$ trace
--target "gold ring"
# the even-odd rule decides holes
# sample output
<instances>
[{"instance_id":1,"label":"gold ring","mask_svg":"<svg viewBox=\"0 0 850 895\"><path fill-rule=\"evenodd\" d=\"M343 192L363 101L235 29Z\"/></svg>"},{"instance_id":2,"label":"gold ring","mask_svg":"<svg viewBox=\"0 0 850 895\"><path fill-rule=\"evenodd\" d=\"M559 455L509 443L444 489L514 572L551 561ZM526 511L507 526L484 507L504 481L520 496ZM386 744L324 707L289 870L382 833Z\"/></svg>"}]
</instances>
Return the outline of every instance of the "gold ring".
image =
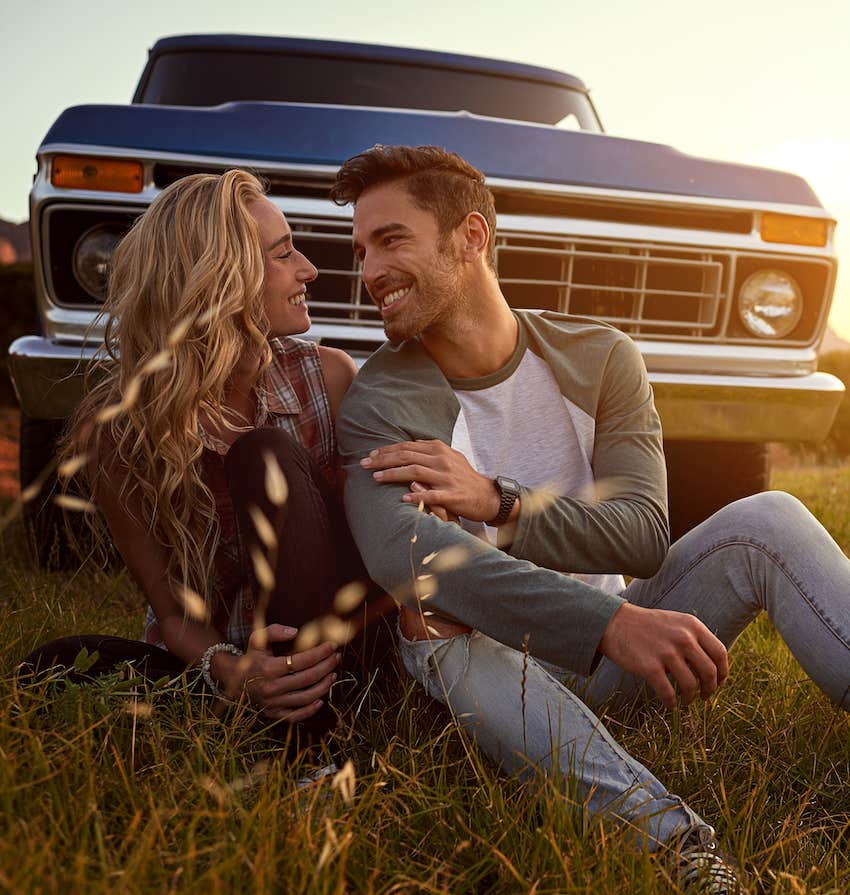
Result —
<instances>
[{"instance_id":1,"label":"gold ring","mask_svg":"<svg viewBox=\"0 0 850 895\"><path fill-rule=\"evenodd\" d=\"M283 658L285 658L287 669L287 674L291 674L294 673L293 663L291 655L287 655Z\"/></svg>"}]
</instances>

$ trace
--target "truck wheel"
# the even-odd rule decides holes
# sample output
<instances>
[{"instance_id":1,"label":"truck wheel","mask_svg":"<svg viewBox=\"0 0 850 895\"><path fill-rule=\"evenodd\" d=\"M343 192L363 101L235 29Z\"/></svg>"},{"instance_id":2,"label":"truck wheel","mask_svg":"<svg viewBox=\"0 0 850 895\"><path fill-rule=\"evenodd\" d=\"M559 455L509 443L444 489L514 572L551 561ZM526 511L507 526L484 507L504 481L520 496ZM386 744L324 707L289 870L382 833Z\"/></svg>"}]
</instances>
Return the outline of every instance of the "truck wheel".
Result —
<instances>
[{"instance_id":1,"label":"truck wheel","mask_svg":"<svg viewBox=\"0 0 850 895\"><path fill-rule=\"evenodd\" d=\"M671 537L674 541L718 510L735 500L769 489L769 464L766 443L704 442L668 441L664 444L667 466Z\"/></svg>"},{"instance_id":2,"label":"truck wheel","mask_svg":"<svg viewBox=\"0 0 850 895\"><path fill-rule=\"evenodd\" d=\"M19 462L21 492L43 477L43 484L38 494L23 505L23 518L32 553L39 567L46 568L67 568L74 564L64 525L63 511L52 502L58 483L54 471L44 475L44 471L53 463L58 440L65 424L64 420L46 420L32 418L22 413L20 421L19 448Z\"/></svg>"}]
</instances>

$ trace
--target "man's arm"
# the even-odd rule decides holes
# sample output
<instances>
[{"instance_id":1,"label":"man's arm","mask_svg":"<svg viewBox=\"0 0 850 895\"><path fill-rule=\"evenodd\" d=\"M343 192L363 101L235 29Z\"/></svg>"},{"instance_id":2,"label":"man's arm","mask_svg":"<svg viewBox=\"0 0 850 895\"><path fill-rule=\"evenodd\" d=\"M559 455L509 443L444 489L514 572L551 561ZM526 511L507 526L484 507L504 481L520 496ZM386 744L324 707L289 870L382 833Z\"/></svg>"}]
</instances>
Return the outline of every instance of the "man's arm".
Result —
<instances>
[{"instance_id":1,"label":"man's arm","mask_svg":"<svg viewBox=\"0 0 850 895\"><path fill-rule=\"evenodd\" d=\"M451 616L514 648L521 649L526 633L531 654L586 675L601 654L647 681L668 707L677 701L668 674L678 686L682 701L687 704L699 692L708 697L727 675L728 667L724 645L695 617L683 613L645 609L560 574L506 554L458 528L401 501L408 488L405 483L379 484L359 462L372 450L405 441L429 440L438 435L448 442L457 411L451 391L427 364L400 368L370 361L359 375L340 413L338 436L347 464L346 504L352 528L371 576L402 601L416 605L415 587L431 595L424 600L423 607Z\"/></svg>"},{"instance_id":2,"label":"man's arm","mask_svg":"<svg viewBox=\"0 0 850 895\"><path fill-rule=\"evenodd\" d=\"M595 417L595 436L592 462L596 486L591 493L569 496L526 490L519 501L518 514L511 514L508 536L499 543L509 543L511 555L557 571L587 573L622 573L644 578L654 575L667 553L669 538L666 510L666 474L659 422L641 357L631 340L623 338L613 344L601 373ZM374 450L364 463L380 484L417 482L424 486L418 493L406 493L402 500L440 505L451 513L476 521L487 522L497 514L500 500L492 481L472 468L464 455L438 440L404 441Z\"/></svg>"},{"instance_id":3,"label":"man's arm","mask_svg":"<svg viewBox=\"0 0 850 895\"><path fill-rule=\"evenodd\" d=\"M700 691L704 697L710 696L729 674L725 647L697 618L685 613L641 608L624 602L610 618L598 646L598 651L624 669L646 680L668 708L676 705L677 695L670 680L675 681L683 704L689 704ZM468 518L483 520L492 517L497 510L490 500L487 480L470 468L463 456L437 440L400 443L380 450L368 468L385 465L390 479L404 483L414 477L428 481L431 489L415 483L403 498L440 501L460 511ZM409 613L401 618L402 630L423 631L417 614ZM446 637L462 632L460 627L432 621L437 636ZM380 481L388 480L382 473Z\"/></svg>"},{"instance_id":4,"label":"man's arm","mask_svg":"<svg viewBox=\"0 0 850 895\"><path fill-rule=\"evenodd\" d=\"M597 647L610 619L623 602L621 598L500 551L458 527L421 511L401 499L408 489L404 484L379 484L359 462L374 448L430 436L448 439L456 413L450 406L455 399L443 378L421 369L403 381L394 369L386 375L373 375L374 359L360 373L340 410L337 435L346 465L346 507L352 531L371 577L399 600L415 607L417 594L430 593L422 606L460 621L514 648L522 649L526 634L531 654L580 673L588 673L597 657Z\"/></svg>"},{"instance_id":5,"label":"man's arm","mask_svg":"<svg viewBox=\"0 0 850 895\"><path fill-rule=\"evenodd\" d=\"M592 464L595 481L595 493L578 497L528 493L522 501L510 551L515 556L546 567L567 572L600 573L621 573L640 578L651 577L658 569L669 548L669 527L667 518L666 475L660 424L640 352L631 340L623 337L614 344L604 368L595 418L595 437Z\"/></svg>"}]
</instances>

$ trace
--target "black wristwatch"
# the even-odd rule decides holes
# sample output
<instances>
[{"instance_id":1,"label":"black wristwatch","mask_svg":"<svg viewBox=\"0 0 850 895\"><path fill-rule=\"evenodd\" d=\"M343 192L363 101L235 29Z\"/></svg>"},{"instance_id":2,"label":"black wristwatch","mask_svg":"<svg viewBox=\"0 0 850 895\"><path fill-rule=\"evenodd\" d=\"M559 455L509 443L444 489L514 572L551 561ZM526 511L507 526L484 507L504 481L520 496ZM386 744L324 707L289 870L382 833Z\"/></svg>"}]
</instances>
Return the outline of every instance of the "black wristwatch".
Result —
<instances>
[{"instance_id":1,"label":"black wristwatch","mask_svg":"<svg viewBox=\"0 0 850 895\"><path fill-rule=\"evenodd\" d=\"M508 477L502 476L497 476L493 481L500 494L500 505L498 514L493 519L486 523L491 526L498 526L504 524L508 519L515 503L520 495L520 485L514 480Z\"/></svg>"}]
</instances>

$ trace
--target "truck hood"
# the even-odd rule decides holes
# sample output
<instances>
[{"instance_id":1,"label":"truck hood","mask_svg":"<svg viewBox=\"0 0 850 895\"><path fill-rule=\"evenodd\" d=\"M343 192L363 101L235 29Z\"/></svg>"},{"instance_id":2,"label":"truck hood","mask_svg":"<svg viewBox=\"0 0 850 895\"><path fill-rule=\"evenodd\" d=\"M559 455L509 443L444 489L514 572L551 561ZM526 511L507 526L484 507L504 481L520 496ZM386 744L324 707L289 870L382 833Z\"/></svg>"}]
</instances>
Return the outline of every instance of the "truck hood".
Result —
<instances>
[{"instance_id":1,"label":"truck hood","mask_svg":"<svg viewBox=\"0 0 850 895\"><path fill-rule=\"evenodd\" d=\"M445 113L338 106L244 102L204 108L143 105L84 105L64 110L44 138L42 149L55 144L121 148L262 162L335 165L375 144L439 145L457 152L490 177L711 198L822 207L816 195L802 178L779 171L701 159L663 145L553 127L475 116L465 112Z\"/></svg>"}]
</instances>

